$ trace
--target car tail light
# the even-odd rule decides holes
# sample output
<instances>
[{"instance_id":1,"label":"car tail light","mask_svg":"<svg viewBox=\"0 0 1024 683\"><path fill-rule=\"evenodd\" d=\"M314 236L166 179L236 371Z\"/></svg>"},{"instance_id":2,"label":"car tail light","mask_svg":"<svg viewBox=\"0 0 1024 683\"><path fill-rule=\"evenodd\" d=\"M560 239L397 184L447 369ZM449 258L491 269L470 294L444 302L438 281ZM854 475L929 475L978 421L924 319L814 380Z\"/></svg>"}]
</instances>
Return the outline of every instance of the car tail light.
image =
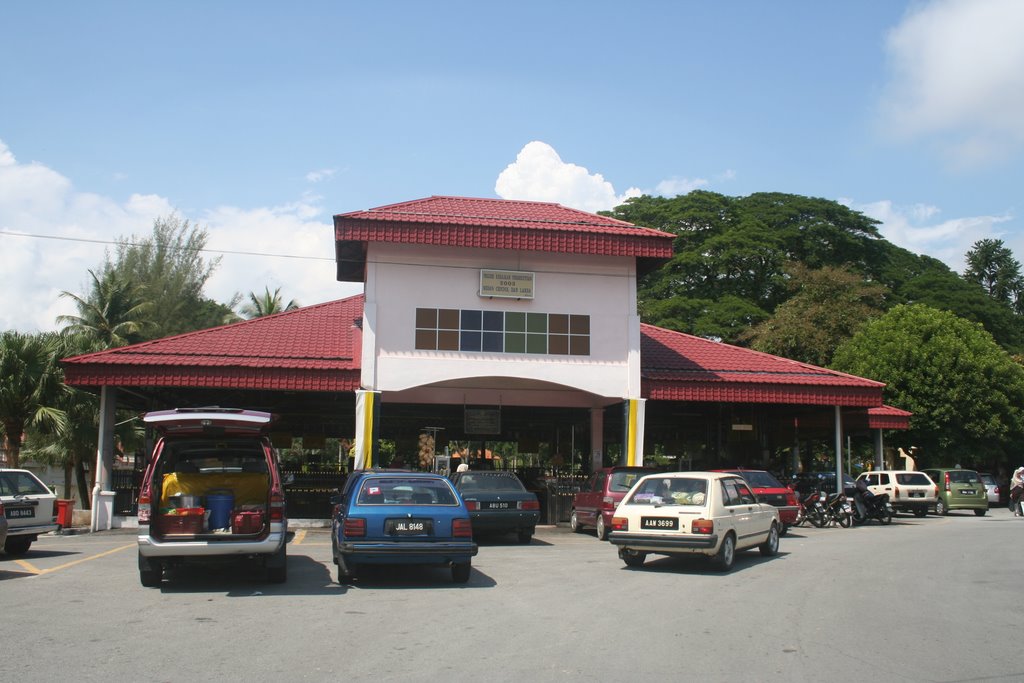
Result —
<instances>
[{"instance_id":1,"label":"car tail light","mask_svg":"<svg viewBox=\"0 0 1024 683\"><path fill-rule=\"evenodd\" d=\"M519 501L519 509L524 510L539 510L540 506L539 501L535 500Z\"/></svg>"},{"instance_id":2,"label":"car tail light","mask_svg":"<svg viewBox=\"0 0 1024 683\"><path fill-rule=\"evenodd\" d=\"M343 523L343 535L346 537L362 537L366 535L366 520L361 518L346 518Z\"/></svg>"},{"instance_id":3,"label":"car tail light","mask_svg":"<svg viewBox=\"0 0 1024 683\"><path fill-rule=\"evenodd\" d=\"M616 507L616 503L614 499L610 496L606 496L602 498L601 505L602 509L608 510L612 510Z\"/></svg>"},{"instance_id":4,"label":"car tail light","mask_svg":"<svg viewBox=\"0 0 1024 683\"><path fill-rule=\"evenodd\" d=\"M936 485L934 487L934 496L937 498L939 495L939 487L940 486Z\"/></svg>"},{"instance_id":5,"label":"car tail light","mask_svg":"<svg viewBox=\"0 0 1024 683\"><path fill-rule=\"evenodd\" d=\"M611 526L613 531L628 531L629 527L628 518L622 517L613 517Z\"/></svg>"},{"instance_id":6,"label":"car tail light","mask_svg":"<svg viewBox=\"0 0 1024 683\"><path fill-rule=\"evenodd\" d=\"M452 526L452 533L453 537L472 537L472 531L471 522L469 519L461 518L453 519Z\"/></svg>"},{"instance_id":7,"label":"car tail light","mask_svg":"<svg viewBox=\"0 0 1024 683\"><path fill-rule=\"evenodd\" d=\"M894 487L894 499L899 499L900 497L900 491L899 487Z\"/></svg>"},{"instance_id":8,"label":"car tail light","mask_svg":"<svg viewBox=\"0 0 1024 683\"><path fill-rule=\"evenodd\" d=\"M944 473L944 477L945 491L948 492L951 490L951 486L950 479L948 472Z\"/></svg>"},{"instance_id":9,"label":"car tail light","mask_svg":"<svg viewBox=\"0 0 1024 683\"><path fill-rule=\"evenodd\" d=\"M140 493L137 509L138 522L148 524L151 518L151 499L148 491L146 492Z\"/></svg>"},{"instance_id":10,"label":"car tail light","mask_svg":"<svg viewBox=\"0 0 1024 683\"><path fill-rule=\"evenodd\" d=\"M786 506L795 506L799 505L797 497L795 493L792 489L788 489L785 495L786 499Z\"/></svg>"},{"instance_id":11,"label":"car tail light","mask_svg":"<svg viewBox=\"0 0 1024 683\"><path fill-rule=\"evenodd\" d=\"M697 519L692 522L691 527L691 533L697 534L710 535L714 533L714 524L713 520L701 519Z\"/></svg>"},{"instance_id":12,"label":"car tail light","mask_svg":"<svg viewBox=\"0 0 1024 683\"><path fill-rule=\"evenodd\" d=\"M480 510L480 505L479 501L473 500L466 500L465 502L467 509L471 511Z\"/></svg>"},{"instance_id":13,"label":"car tail light","mask_svg":"<svg viewBox=\"0 0 1024 683\"><path fill-rule=\"evenodd\" d=\"M285 518L285 498L282 492L278 490L273 490L270 495L269 518L271 522L283 522Z\"/></svg>"}]
</instances>

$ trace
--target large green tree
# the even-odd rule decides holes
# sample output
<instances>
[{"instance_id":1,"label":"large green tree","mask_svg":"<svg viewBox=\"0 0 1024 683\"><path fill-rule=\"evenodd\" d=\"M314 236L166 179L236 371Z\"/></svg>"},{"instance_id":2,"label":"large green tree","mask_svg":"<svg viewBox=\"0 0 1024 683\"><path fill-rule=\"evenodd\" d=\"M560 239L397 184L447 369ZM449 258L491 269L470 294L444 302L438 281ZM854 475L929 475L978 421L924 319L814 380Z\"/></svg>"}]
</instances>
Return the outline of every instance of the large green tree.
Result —
<instances>
[{"instance_id":1,"label":"large green tree","mask_svg":"<svg viewBox=\"0 0 1024 683\"><path fill-rule=\"evenodd\" d=\"M998 301L1008 304L1013 303L1024 286L1024 280L1021 273L1021 264L1014 258L1010 249L1006 247L1002 240L994 239L983 239L975 242L965 256L967 266L963 275L964 279L980 284L989 296Z\"/></svg>"},{"instance_id":2,"label":"large green tree","mask_svg":"<svg viewBox=\"0 0 1024 683\"><path fill-rule=\"evenodd\" d=\"M776 308L772 317L754 326L743 338L757 350L821 366L828 365L836 347L851 337L863 323L884 313L888 289L882 285L867 281L860 275L844 267L827 266L816 270L796 262L789 267L789 288L795 294Z\"/></svg>"},{"instance_id":3,"label":"large green tree","mask_svg":"<svg viewBox=\"0 0 1024 683\"><path fill-rule=\"evenodd\" d=\"M153 325L151 314L155 305L146 298L145 287L133 278L117 270L107 267L98 275L90 269L91 284L89 293L84 296L65 291L60 296L72 298L78 310L78 315L62 315L57 318L58 324L62 324L66 333L91 340L103 348L119 347L144 340L147 329Z\"/></svg>"},{"instance_id":4,"label":"large green tree","mask_svg":"<svg viewBox=\"0 0 1024 683\"><path fill-rule=\"evenodd\" d=\"M835 351L832 368L887 383L883 394L886 402L912 412L909 431L893 436L894 443L906 446L917 445L923 463L930 465L976 465L989 458L1001 458L1017 450L1024 441L1024 368L1015 362L980 325L965 320L949 312L917 304L896 306L881 317L865 324L860 331Z\"/></svg>"},{"instance_id":5,"label":"large green tree","mask_svg":"<svg viewBox=\"0 0 1024 683\"><path fill-rule=\"evenodd\" d=\"M27 428L33 427L43 430L59 432L67 428L67 416L59 407L61 393L65 390L56 359L57 335L52 333L24 334L14 331L0 332L0 423L2 427L4 449L9 467L19 467L23 437Z\"/></svg>"}]
</instances>

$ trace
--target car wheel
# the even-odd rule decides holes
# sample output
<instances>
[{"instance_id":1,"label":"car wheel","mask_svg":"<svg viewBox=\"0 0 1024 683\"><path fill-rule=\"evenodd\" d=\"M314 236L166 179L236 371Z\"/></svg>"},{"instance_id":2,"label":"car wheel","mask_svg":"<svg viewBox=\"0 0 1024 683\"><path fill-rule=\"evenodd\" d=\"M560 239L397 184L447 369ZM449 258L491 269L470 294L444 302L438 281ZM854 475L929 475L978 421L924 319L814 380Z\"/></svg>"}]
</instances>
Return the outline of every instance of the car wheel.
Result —
<instances>
[{"instance_id":1,"label":"car wheel","mask_svg":"<svg viewBox=\"0 0 1024 683\"><path fill-rule=\"evenodd\" d=\"M454 564L451 566L452 580L456 583L465 583L469 580L471 572L471 563L466 563Z\"/></svg>"},{"instance_id":2,"label":"car wheel","mask_svg":"<svg viewBox=\"0 0 1024 683\"><path fill-rule=\"evenodd\" d=\"M24 555L29 549L33 539L27 536L14 536L7 538L4 544L4 549L6 553L13 556Z\"/></svg>"},{"instance_id":3,"label":"car wheel","mask_svg":"<svg viewBox=\"0 0 1024 683\"><path fill-rule=\"evenodd\" d=\"M632 550L623 549L619 551L619 556L627 566L632 568L641 567L644 563L646 559L646 553Z\"/></svg>"},{"instance_id":4,"label":"car wheel","mask_svg":"<svg viewBox=\"0 0 1024 683\"><path fill-rule=\"evenodd\" d=\"M784 536L788 535L789 531L791 525L787 524L783 524L779 535L784 537Z\"/></svg>"},{"instance_id":5,"label":"car wheel","mask_svg":"<svg viewBox=\"0 0 1024 683\"><path fill-rule=\"evenodd\" d=\"M138 562L140 581L141 585L145 587L158 587L162 582L163 574L163 570L161 562L147 559L140 554L138 556Z\"/></svg>"},{"instance_id":6,"label":"car wheel","mask_svg":"<svg viewBox=\"0 0 1024 683\"><path fill-rule=\"evenodd\" d=\"M570 517L569 524L570 528L574 533L578 533L582 532L582 527L579 522L577 512L576 510L572 510Z\"/></svg>"},{"instance_id":7,"label":"car wheel","mask_svg":"<svg viewBox=\"0 0 1024 683\"><path fill-rule=\"evenodd\" d=\"M339 562L337 566L337 582L343 585L352 583L358 573L357 566L350 562L346 565L344 565Z\"/></svg>"},{"instance_id":8,"label":"car wheel","mask_svg":"<svg viewBox=\"0 0 1024 683\"><path fill-rule=\"evenodd\" d=\"M528 544L531 542L534 530L531 528L526 528L518 530L518 540L520 544Z\"/></svg>"},{"instance_id":9,"label":"car wheel","mask_svg":"<svg viewBox=\"0 0 1024 683\"><path fill-rule=\"evenodd\" d=\"M987 509L975 509L974 511L975 515L981 517L986 515L987 513Z\"/></svg>"},{"instance_id":10,"label":"car wheel","mask_svg":"<svg viewBox=\"0 0 1024 683\"><path fill-rule=\"evenodd\" d=\"M759 546L759 550L762 556L773 556L777 554L779 546L779 534L777 526L773 523L769 531L765 542Z\"/></svg>"},{"instance_id":11,"label":"car wheel","mask_svg":"<svg viewBox=\"0 0 1024 683\"><path fill-rule=\"evenodd\" d=\"M730 570L733 565L735 557L735 538L731 532L724 538L718 551L712 559L712 563L716 569L724 572Z\"/></svg>"},{"instance_id":12,"label":"car wheel","mask_svg":"<svg viewBox=\"0 0 1024 683\"><path fill-rule=\"evenodd\" d=\"M879 519L880 523L883 525L887 525L892 522L893 516L891 512L885 511Z\"/></svg>"},{"instance_id":13,"label":"car wheel","mask_svg":"<svg viewBox=\"0 0 1024 683\"><path fill-rule=\"evenodd\" d=\"M945 503L941 499L936 502L936 514L940 516L944 516L948 514L948 509Z\"/></svg>"},{"instance_id":14,"label":"car wheel","mask_svg":"<svg viewBox=\"0 0 1024 683\"><path fill-rule=\"evenodd\" d=\"M599 513L597 517L596 524L596 532L598 540L606 541L608 538L608 530L603 519L603 515Z\"/></svg>"},{"instance_id":15,"label":"car wheel","mask_svg":"<svg viewBox=\"0 0 1024 683\"><path fill-rule=\"evenodd\" d=\"M287 579L287 553L286 546L282 545L281 549L275 553L266 560L267 580L272 583L284 583Z\"/></svg>"},{"instance_id":16,"label":"car wheel","mask_svg":"<svg viewBox=\"0 0 1024 683\"><path fill-rule=\"evenodd\" d=\"M916 508L913 513L916 517L920 518L924 518L927 514L927 508Z\"/></svg>"}]
</instances>

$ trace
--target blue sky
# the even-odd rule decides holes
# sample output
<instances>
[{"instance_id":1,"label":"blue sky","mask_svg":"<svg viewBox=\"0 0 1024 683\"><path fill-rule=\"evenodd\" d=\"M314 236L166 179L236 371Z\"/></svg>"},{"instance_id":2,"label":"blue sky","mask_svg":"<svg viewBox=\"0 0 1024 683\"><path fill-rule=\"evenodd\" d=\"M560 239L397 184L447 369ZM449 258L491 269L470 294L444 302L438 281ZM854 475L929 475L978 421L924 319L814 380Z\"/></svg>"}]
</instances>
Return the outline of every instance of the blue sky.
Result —
<instances>
[{"instance_id":1,"label":"blue sky","mask_svg":"<svg viewBox=\"0 0 1024 683\"><path fill-rule=\"evenodd\" d=\"M302 256L278 258L226 254L206 293L221 301L269 286L306 305L349 295L360 288L333 279L331 215L435 194L544 200L596 212L639 192L671 196L700 188L735 196L773 190L836 199L880 220L888 240L961 269L963 255L978 238L998 237L1024 259L1021 191L1024 186L1024 3L1013 0L628 2L524 0L513 4L470 2L76 2L0 4L0 266L6 295L0 299L0 329L53 330L55 315L74 312L60 291L86 292L87 270L100 264L106 240L149 233L154 218L174 213L208 229L210 249Z\"/></svg>"}]
</instances>

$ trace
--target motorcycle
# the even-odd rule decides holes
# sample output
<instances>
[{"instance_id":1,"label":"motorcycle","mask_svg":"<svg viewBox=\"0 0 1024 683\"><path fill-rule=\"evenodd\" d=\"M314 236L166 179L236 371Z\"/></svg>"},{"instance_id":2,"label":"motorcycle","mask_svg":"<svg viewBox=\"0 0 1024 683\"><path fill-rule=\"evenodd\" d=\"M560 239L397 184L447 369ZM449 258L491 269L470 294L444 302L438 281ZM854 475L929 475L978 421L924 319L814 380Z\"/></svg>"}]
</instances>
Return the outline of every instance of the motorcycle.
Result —
<instances>
[{"instance_id":1,"label":"motorcycle","mask_svg":"<svg viewBox=\"0 0 1024 683\"><path fill-rule=\"evenodd\" d=\"M814 527L824 527L830 522L831 518L826 506L827 502L827 494L819 491L810 494L801 500L799 500L800 508L795 526L800 526L806 521L811 523Z\"/></svg>"},{"instance_id":2,"label":"motorcycle","mask_svg":"<svg viewBox=\"0 0 1024 683\"><path fill-rule=\"evenodd\" d=\"M854 494L854 502L852 510L852 521L854 525L860 525L874 519L885 525L890 523L894 514L894 510L890 502L888 494L872 494L871 492L858 489Z\"/></svg>"},{"instance_id":3,"label":"motorcycle","mask_svg":"<svg viewBox=\"0 0 1024 683\"><path fill-rule=\"evenodd\" d=\"M844 528L848 528L852 525L853 517L853 507L845 495L840 493L830 495L826 507L830 521L835 523Z\"/></svg>"}]
</instances>

